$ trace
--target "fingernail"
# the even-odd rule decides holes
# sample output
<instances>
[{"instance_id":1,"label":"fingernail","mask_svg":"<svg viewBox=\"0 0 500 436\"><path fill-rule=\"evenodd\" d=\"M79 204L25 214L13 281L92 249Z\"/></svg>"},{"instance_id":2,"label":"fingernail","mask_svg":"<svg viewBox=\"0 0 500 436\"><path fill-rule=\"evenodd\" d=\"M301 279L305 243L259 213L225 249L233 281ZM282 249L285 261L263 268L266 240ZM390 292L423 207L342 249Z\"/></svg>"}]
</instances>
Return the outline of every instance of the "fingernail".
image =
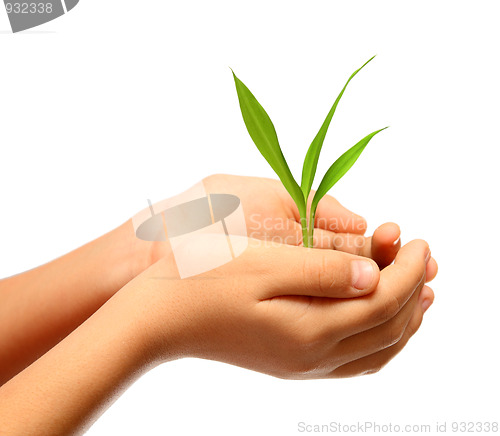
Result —
<instances>
[{"instance_id":1,"label":"fingernail","mask_svg":"<svg viewBox=\"0 0 500 436\"><path fill-rule=\"evenodd\" d=\"M373 280L374 272L372 264L370 262L361 260L354 260L351 265L352 273L352 286L358 290L363 290L369 287Z\"/></svg>"},{"instance_id":2,"label":"fingernail","mask_svg":"<svg viewBox=\"0 0 500 436\"><path fill-rule=\"evenodd\" d=\"M399 237L393 242L393 246L396 246L400 241L400 237Z\"/></svg>"},{"instance_id":3,"label":"fingernail","mask_svg":"<svg viewBox=\"0 0 500 436\"><path fill-rule=\"evenodd\" d=\"M429 307L430 307L432 303L431 300L427 299L424 299L421 305L423 312L425 313Z\"/></svg>"},{"instance_id":4,"label":"fingernail","mask_svg":"<svg viewBox=\"0 0 500 436\"><path fill-rule=\"evenodd\" d=\"M428 249L426 255L425 259L426 265L429 261L431 256L431 252L430 249Z\"/></svg>"}]
</instances>

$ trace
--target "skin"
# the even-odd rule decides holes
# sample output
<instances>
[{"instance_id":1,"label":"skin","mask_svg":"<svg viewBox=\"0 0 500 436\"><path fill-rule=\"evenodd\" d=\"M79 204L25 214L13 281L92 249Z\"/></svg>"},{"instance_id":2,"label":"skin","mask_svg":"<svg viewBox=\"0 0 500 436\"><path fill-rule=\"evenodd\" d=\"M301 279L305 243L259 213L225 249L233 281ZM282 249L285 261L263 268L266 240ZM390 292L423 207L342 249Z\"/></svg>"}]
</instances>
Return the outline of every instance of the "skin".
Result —
<instances>
[{"instance_id":1,"label":"skin","mask_svg":"<svg viewBox=\"0 0 500 436\"><path fill-rule=\"evenodd\" d=\"M283 378L299 379L347 377L378 371L401 350L420 325L424 311L433 302L433 291L424 284L437 274L437 266L424 241L413 241L400 249L399 228L391 223L381 226L370 239L363 236L366 225L364 219L351 213L329 196L318 207L318 250L294 246L292 237L299 244L301 235L292 201L278 182L272 180L218 175L205 179L207 191L234 193L241 198L250 233L262 232L264 218L272 216L291 222L292 226L274 235L266 229L260 239L249 239L248 249L232 262L190 279L179 280L169 243L145 243L134 237L130 222L65 256L31 271L0 281L0 369L3 385L0 389L0 434L71 434L83 432L140 375L161 363L187 356L219 360ZM361 290L354 289L353 261L368 261L373 275ZM269 244L269 236L290 236L290 245Z\"/></svg>"}]
</instances>

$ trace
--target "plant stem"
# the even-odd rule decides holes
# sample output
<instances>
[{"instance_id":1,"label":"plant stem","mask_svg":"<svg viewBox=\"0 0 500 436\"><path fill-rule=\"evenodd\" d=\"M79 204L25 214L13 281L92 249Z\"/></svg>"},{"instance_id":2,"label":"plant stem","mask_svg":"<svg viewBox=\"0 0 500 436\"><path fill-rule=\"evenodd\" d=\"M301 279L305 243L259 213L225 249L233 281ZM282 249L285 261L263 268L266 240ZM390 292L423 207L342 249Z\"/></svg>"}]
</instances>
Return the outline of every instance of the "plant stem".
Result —
<instances>
[{"instance_id":1,"label":"plant stem","mask_svg":"<svg viewBox=\"0 0 500 436\"><path fill-rule=\"evenodd\" d=\"M308 235L307 220L306 208L305 205L301 205L297 204L299 210L301 229L302 227L302 242L304 247L308 247L309 245Z\"/></svg>"},{"instance_id":2,"label":"plant stem","mask_svg":"<svg viewBox=\"0 0 500 436\"><path fill-rule=\"evenodd\" d=\"M306 217L301 215L300 221L301 221L303 244L304 247L309 247L308 230L307 225L307 221Z\"/></svg>"},{"instance_id":3,"label":"plant stem","mask_svg":"<svg viewBox=\"0 0 500 436\"><path fill-rule=\"evenodd\" d=\"M314 213L311 217L310 215L310 220L308 230L308 236L307 234L308 241L308 245L309 247L313 247L313 243L314 225Z\"/></svg>"},{"instance_id":4,"label":"plant stem","mask_svg":"<svg viewBox=\"0 0 500 436\"><path fill-rule=\"evenodd\" d=\"M308 247L313 247L313 243L314 227L315 218L316 208L311 206L309 213L309 224L308 228L307 241Z\"/></svg>"}]
</instances>

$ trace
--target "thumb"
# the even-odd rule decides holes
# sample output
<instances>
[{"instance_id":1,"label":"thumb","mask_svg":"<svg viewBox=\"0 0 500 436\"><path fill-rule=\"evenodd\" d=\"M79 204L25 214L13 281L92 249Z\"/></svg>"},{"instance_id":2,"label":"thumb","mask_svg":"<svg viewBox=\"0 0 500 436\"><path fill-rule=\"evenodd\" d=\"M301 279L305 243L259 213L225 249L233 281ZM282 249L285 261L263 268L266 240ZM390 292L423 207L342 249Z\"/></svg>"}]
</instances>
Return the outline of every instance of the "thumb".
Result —
<instances>
[{"instance_id":1,"label":"thumb","mask_svg":"<svg viewBox=\"0 0 500 436\"><path fill-rule=\"evenodd\" d=\"M301 295L332 298L350 298L369 294L375 289L379 281L380 273L378 266L373 260L363 257L336 251L312 249L308 248L287 246L283 245L271 249L267 248L265 254L258 257L265 263L269 272L265 277L271 281L264 288L267 295L263 298L270 298L282 295Z\"/></svg>"}]
</instances>

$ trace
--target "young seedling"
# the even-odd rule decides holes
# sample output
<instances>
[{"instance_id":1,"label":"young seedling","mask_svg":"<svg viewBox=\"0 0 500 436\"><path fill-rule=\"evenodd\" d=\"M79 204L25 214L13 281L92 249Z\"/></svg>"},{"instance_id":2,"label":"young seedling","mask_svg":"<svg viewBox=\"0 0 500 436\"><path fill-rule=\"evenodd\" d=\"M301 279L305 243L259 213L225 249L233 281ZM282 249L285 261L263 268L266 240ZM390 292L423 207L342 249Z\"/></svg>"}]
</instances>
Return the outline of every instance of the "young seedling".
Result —
<instances>
[{"instance_id":1,"label":"young seedling","mask_svg":"<svg viewBox=\"0 0 500 436\"><path fill-rule=\"evenodd\" d=\"M313 240L315 216L319 202L327 193L346 173L353 165L372 138L387 127L371 133L361 140L336 160L327 171L319 185L312 200L309 211L309 225L307 225L307 204L316 172L319 157L327 131L338 104L347 86L357 73L375 57L375 55L351 75L335 101L319 131L309 147L303 165L301 185L296 182L290 170L280 147L274 125L264 109L243 82L239 80L233 72L238 97L243 119L250 136L261 153L276 173L296 204L299 212L302 230L303 244L306 248L312 246Z\"/></svg>"}]
</instances>

